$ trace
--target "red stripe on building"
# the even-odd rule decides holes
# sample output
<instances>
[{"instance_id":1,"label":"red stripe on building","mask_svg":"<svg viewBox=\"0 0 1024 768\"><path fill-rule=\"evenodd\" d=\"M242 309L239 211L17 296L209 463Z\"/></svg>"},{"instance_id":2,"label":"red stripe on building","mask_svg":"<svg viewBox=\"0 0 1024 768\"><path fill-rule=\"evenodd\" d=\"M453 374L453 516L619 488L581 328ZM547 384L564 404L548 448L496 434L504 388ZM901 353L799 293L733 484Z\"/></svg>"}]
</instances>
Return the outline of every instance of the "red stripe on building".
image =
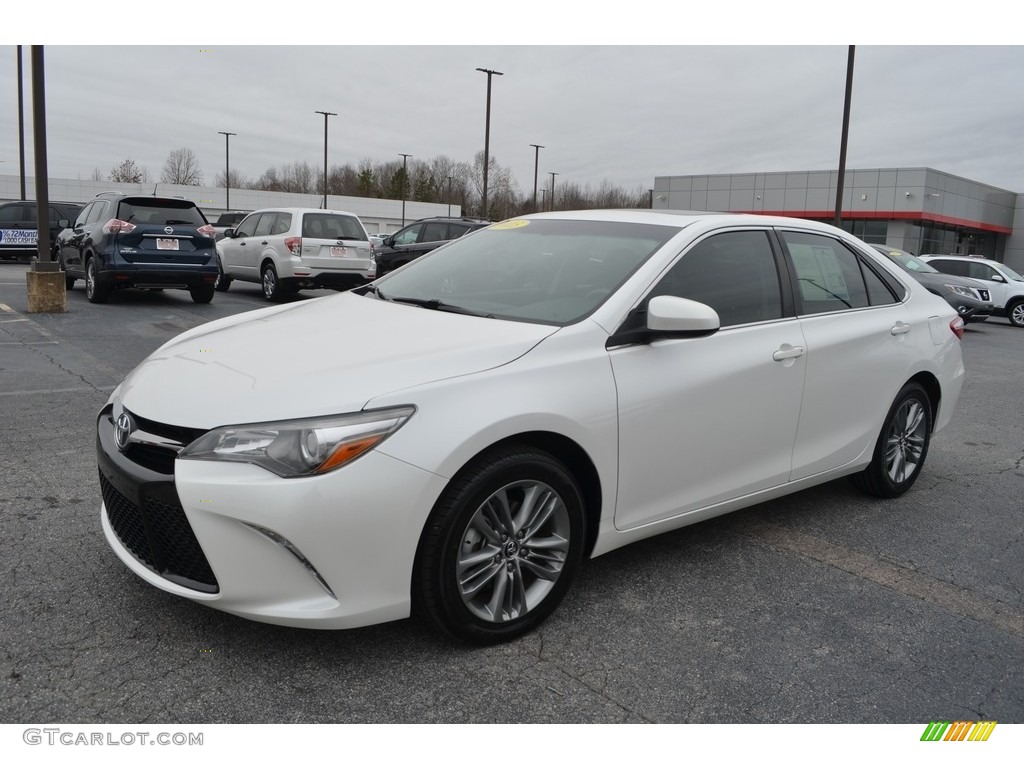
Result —
<instances>
[{"instance_id":1,"label":"red stripe on building","mask_svg":"<svg viewBox=\"0 0 1024 768\"><path fill-rule=\"evenodd\" d=\"M841 215L844 220L904 220L921 221L952 226L956 226L1009 235L1013 232L1013 228L941 215L923 211L915 212L869 211L844 211ZM830 221L834 218L835 211L756 211L733 211L739 213L814 219Z\"/></svg>"}]
</instances>

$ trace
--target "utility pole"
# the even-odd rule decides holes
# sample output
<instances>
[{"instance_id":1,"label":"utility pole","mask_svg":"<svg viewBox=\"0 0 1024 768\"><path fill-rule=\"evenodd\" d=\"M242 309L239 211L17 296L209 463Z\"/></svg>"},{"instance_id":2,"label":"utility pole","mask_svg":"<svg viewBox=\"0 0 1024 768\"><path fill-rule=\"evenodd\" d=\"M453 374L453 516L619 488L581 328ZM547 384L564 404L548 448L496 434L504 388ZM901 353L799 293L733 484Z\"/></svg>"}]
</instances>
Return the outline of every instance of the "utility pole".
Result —
<instances>
[{"instance_id":1,"label":"utility pole","mask_svg":"<svg viewBox=\"0 0 1024 768\"><path fill-rule=\"evenodd\" d=\"M542 145L531 144L530 146L535 147L535 170L533 194L533 211L535 212L538 210L537 205L538 169L539 169L539 149L545 147Z\"/></svg>"},{"instance_id":2,"label":"utility pole","mask_svg":"<svg viewBox=\"0 0 1024 768\"><path fill-rule=\"evenodd\" d=\"M488 175L490 155L489 154L489 137L490 117L491 95L491 83L492 75L502 76L504 73L482 68L476 68L476 70L487 74L487 88L486 107L485 130L485 142L483 164L483 176L482 205L483 209L482 218L487 219L488 215L487 197L488 193Z\"/></svg>"},{"instance_id":3,"label":"utility pole","mask_svg":"<svg viewBox=\"0 0 1024 768\"><path fill-rule=\"evenodd\" d=\"M337 113L333 113L325 111L315 111L315 113L324 115L324 165L323 188L323 199L322 208L327 210L327 185L328 163L328 122L329 116L337 116Z\"/></svg>"}]
</instances>

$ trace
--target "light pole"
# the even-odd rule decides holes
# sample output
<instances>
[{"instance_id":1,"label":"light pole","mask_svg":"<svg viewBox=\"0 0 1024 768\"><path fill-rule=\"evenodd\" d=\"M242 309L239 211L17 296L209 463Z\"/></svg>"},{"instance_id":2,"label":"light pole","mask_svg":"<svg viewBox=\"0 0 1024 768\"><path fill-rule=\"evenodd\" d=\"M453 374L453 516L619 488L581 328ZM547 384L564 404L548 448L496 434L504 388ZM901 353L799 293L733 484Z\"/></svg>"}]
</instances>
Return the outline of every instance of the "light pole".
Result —
<instances>
[{"instance_id":1,"label":"light pole","mask_svg":"<svg viewBox=\"0 0 1024 768\"><path fill-rule=\"evenodd\" d=\"M482 218L488 218L487 211L488 176L489 162L489 136L491 93L491 80L493 75L502 76L504 73L484 68L476 68L476 71L484 72L487 76L487 92L485 126L485 142L483 164L483 178L482 201L483 213Z\"/></svg>"},{"instance_id":2,"label":"light pole","mask_svg":"<svg viewBox=\"0 0 1024 768\"><path fill-rule=\"evenodd\" d=\"M841 143L834 217L834 224L837 228L842 226L842 202L844 186L846 160L851 104L855 49L855 45L849 45L848 50L848 59Z\"/></svg>"},{"instance_id":3,"label":"light pole","mask_svg":"<svg viewBox=\"0 0 1024 768\"><path fill-rule=\"evenodd\" d=\"M543 210L546 206L546 202L547 189L545 188L540 189L541 195L541 209Z\"/></svg>"},{"instance_id":4,"label":"light pole","mask_svg":"<svg viewBox=\"0 0 1024 768\"><path fill-rule=\"evenodd\" d=\"M328 142L328 122L329 116L337 116L337 113L333 113L325 111L315 111L315 113L324 115L324 168L323 191L323 209L327 209L327 186L328 158L327 148Z\"/></svg>"},{"instance_id":5,"label":"light pole","mask_svg":"<svg viewBox=\"0 0 1024 768\"><path fill-rule=\"evenodd\" d=\"M534 179L533 202L533 209L535 213L537 210L537 192L538 180L539 158L539 149L545 147L542 145L531 144L531 146L535 148L535 174Z\"/></svg>"},{"instance_id":6,"label":"light pole","mask_svg":"<svg viewBox=\"0 0 1024 768\"><path fill-rule=\"evenodd\" d=\"M453 178L451 175L447 176L448 188L447 198L448 204L448 217L451 217L451 190Z\"/></svg>"},{"instance_id":7,"label":"light pole","mask_svg":"<svg viewBox=\"0 0 1024 768\"><path fill-rule=\"evenodd\" d=\"M226 209L230 210L230 183L229 146L229 137L237 134L229 132L219 131L219 134L225 135L226 158L225 175L226 203Z\"/></svg>"},{"instance_id":8,"label":"light pole","mask_svg":"<svg viewBox=\"0 0 1024 768\"><path fill-rule=\"evenodd\" d=\"M24 108L23 83L22 46L18 44L17 49L18 104L19 147L20 169L20 198L23 202L26 198L25 142L24 131Z\"/></svg>"},{"instance_id":9,"label":"light pole","mask_svg":"<svg viewBox=\"0 0 1024 768\"><path fill-rule=\"evenodd\" d=\"M554 191L555 187L555 176L560 174L554 172L549 173L551 177L550 194L551 192L550 203L550 210L554 212L555 199L555 195Z\"/></svg>"},{"instance_id":10,"label":"light pole","mask_svg":"<svg viewBox=\"0 0 1024 768\"><path fill-rule=\"evenodd\" d=\"M412 156L409 154L399 153L399 155L403 157L402 202L402 226L405 227L405 209L408 186L407 165L407 158Z\"/></svg>"}]
</instances>

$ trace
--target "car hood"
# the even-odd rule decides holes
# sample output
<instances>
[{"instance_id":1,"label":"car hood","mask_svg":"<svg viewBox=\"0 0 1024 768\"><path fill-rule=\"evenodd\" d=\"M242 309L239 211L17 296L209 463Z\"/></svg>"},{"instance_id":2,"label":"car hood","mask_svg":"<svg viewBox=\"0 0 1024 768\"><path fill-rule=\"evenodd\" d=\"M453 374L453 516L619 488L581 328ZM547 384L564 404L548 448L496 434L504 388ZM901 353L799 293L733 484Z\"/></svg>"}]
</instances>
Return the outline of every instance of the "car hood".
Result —
<instances>
[{"instance_id":1,"label":"car hood","mask_svg":"<svg viewBox=\"0 0 1024 768\"><path fill-rule=\"evenodd\" d=\"M987 290L986 286L978 281L968 278L940 273L924 273L907 270L916 280L926 287L934 287L938 289L945 285L953 285L971 288L977 290Z\"/></svg>"},{"instance_id":2,"label":"car hood","mask_svg":"<svg viewBox=\"0 0 1024 768\"><path fill-rule=\"evenodd\" d=\"M558 328L550 326L458 315L348 293L247 313L200 326L169 341L139 365L123 382L118 393L125 408L145 418L178 426L203 429L226 425L345 413L361 410L370 399L398 390L501 366L521 356Z\"/></svg>"}]
</instances>

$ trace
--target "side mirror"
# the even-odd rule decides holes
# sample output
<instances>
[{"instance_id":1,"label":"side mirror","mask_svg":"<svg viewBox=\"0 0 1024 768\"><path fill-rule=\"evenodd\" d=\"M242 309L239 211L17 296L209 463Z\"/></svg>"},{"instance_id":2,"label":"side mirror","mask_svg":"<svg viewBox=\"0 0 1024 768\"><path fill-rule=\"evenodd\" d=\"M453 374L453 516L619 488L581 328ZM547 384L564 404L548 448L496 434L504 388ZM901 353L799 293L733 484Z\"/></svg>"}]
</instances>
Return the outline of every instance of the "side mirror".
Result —
<instances>
[{"instance_id":1,"label":"side mirror","mask_svg":"<svg viewBox=\"0 0 1024 768\"><path fill-rule=\"evenodd\" d=\"M670 295L653 297L648 304L647 323L648 330L671 335L681 334L688 335L702 335L712 333L720 329L720 320L716 311L709 306L692 300Z\"/></svg>"},{"instance_id":2,"label":"side mirror","mask_svg":"<svg viewBox=\"0 0 1024 768\"><path fill-rule=\"evenodd\" d=\"M393 247L393 237L390 235L386 235L382 240L382 245L389 247Z\"/></svg>"},{"instance_id":3,"label":"side mirror","mask_svg":"<svg viewBox=\"0 0 1024 768\"><path fill-rule=\"evenodd\" d=\"M1002 275L998 273L994 273L988 278L992 281L1002 283L1006 283L1006 279Z\"/></svg>"},{"instance_id":4,"label":"side mirror","mask_svg":"<svg viewBox=\"0 0 1024 768\"><path fill-rule=\"evenodd\" d=\"M65 229L69 227L70 223L68 219L61 218L63 219L58 219L57 224L59 228Z\"/></svg>"},{"instance_id":5,"label":"side mirror","mask_svg":"<svg viewBox=\"0 0 1024 768\"><path fill-rule=\"evenodd\" d=\"M235 237L235 228L227 228L223 233L223 238L231 238Z\"/></svg>"}]
</instances>

